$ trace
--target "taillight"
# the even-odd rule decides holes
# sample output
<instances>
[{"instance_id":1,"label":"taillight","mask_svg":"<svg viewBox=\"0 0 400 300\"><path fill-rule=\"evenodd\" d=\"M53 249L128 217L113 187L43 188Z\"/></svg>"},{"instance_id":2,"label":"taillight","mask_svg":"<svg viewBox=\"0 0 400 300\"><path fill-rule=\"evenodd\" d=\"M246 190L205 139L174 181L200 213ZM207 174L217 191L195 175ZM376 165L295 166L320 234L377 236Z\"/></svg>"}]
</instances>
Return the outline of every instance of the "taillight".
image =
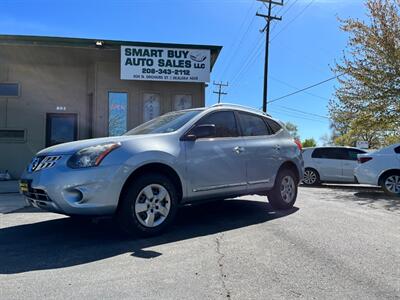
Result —
<instances>
[{"instance_id":1,"label":"taillight","mask_svg":"<svg viewBox=\"0 0 400 300\"><path fill-rule=\"evenodd\" d=\"M302 146L301 142L297 139L294 140L294 141L299 149L301 152L302 150Z\"/></svg>"},{"instance_id":2,"label":"taillight","mask_svg":"<svg viewBox=\"0 0 400 300\"><path fill-rule=\"evenodd\" d=\"M361 164L369 161L372 160L372 157L358 157L358 162L361 163Z\"/></svg>"}]
</instances>

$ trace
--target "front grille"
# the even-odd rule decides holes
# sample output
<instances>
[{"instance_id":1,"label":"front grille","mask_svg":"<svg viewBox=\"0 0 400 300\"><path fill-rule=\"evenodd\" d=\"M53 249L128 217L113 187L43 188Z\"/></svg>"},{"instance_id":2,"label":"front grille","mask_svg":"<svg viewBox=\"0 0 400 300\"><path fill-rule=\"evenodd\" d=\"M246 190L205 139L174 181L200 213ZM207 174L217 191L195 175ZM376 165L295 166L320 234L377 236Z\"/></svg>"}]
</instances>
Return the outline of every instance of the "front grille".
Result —
<instances>
[{"instance_id":1,"label":"front grille","mask_svg":"<svg viewBox=\"0 0 400 300\"><path fill-rule=\"evenodd\" d=\"M53 167L56 163L61 157L61 156L38 156L34 158L33 159L29 166L28 165L28 170L29 172L33 172L49 168Z\"/></svg>"},{"instance_id":2,"label":"front grille","mask_svg":"<svg viewBox=\"0 0 400 300\"><path fill-rule=\"evenodd\" d=\"M29 198L32 199L42 201L51 202L51 199L50 199L45 191L41 189L37 189L31 188L28 192L24 192L24 195Z\"/></svg>"}]
</instances>

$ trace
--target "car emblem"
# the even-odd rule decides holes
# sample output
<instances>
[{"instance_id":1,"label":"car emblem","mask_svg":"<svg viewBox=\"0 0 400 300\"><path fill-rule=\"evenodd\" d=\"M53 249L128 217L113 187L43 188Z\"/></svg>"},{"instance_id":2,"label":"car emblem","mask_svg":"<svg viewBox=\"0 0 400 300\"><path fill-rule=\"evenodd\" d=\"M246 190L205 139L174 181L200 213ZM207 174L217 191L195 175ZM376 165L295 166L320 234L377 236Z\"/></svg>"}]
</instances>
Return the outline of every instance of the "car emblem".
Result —
<instances>
[{"instance_id":1,"label":"car emblem","mask_svg":"<svg viewBox=\"0 0 400 300\"><path fill-rule=\"evenodd\" d=\"M35 157L31 162L28 168L28 172L30 172L30 173L34 171L38 166L41 160L39 157Z\"/></svg>"}]
</instances>

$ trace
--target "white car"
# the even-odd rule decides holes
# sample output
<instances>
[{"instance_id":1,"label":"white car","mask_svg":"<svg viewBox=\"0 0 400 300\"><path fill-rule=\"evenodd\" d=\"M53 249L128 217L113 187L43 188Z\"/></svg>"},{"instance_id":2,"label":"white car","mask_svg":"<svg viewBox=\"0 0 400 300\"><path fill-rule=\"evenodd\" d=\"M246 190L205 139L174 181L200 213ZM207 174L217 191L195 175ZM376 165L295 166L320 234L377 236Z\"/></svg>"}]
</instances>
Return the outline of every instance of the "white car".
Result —
<instances>
[{"instance_id":1,"label":"white car","mask_svg":"<svg viewBox=\"0 0 400 300\"><path fill-rule=\"evenodd\" d=\"M323 182L352 183L358 183L354 175L354 170L357 165L357 155L365 153L367 151L356 148L346 147L314 147L312 148L304 148L303 155L305 171L303 179L303 183L306 185L317 185Z\"/></svg>"},{"instance_id":2,"label":"white car","mask_svg":"<svg viewBox=\"0 0 400 300\"><path fill-rule=\"evenodd\" d=\"M398 143L368 154L363 154L358 156L359 165L355 170L355 176L360 183L381 186L386 193L392 196L400 196L400 143Z\"/></svg>"}]
</instances>

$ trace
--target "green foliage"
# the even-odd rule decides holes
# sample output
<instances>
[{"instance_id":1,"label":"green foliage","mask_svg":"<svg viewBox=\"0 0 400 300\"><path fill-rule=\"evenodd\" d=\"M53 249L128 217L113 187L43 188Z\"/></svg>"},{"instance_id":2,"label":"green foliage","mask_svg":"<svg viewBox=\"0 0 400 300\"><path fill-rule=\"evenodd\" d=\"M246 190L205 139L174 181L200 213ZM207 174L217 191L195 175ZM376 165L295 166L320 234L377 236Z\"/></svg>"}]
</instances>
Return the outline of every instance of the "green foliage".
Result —
<instances>
[{"instance_id":1,"label":"green foliage","mask_svg":"<svg viewBox=\"0 0 400 300\"><path fill-rule=\"evenodd\" d=\"M285 125L286 128L294 139L300 140L300 137L298 133L298 129L297 125L294 124L290 122L286 122Z\"/></svg>"},{"instance_id":2,"label":"green foliage","mask_svg":"<svg viewBox=\"0 0 400 300\"><path fill-rule=\"evenodd\" d=\"M333 127L335 133L334 140L335 144L346 145L354 145L359 140L368 141L372 148L377 148L400 140L400 18L399 14L400 0L368 0L366 4L369 22L354 19L341 20L341 29L349 35L349 39L347 49L341 62L337 63L334 71L338 74L343 74L338 80L340 85L336 90L337 101L331 101L329 107Z\"/></svg>"},{"instance_id":3,"label":"green foliage","mask_svg":"<svg viewBox=\"0 0 400 300\"><path fill-rule=\"evenodd\" d=\"M309 147L315 147L317 146L316 142L314 138L309 138L311 139L305 139L302 143L302 145L304 148Z\"/></svg>"}]
</instances>

